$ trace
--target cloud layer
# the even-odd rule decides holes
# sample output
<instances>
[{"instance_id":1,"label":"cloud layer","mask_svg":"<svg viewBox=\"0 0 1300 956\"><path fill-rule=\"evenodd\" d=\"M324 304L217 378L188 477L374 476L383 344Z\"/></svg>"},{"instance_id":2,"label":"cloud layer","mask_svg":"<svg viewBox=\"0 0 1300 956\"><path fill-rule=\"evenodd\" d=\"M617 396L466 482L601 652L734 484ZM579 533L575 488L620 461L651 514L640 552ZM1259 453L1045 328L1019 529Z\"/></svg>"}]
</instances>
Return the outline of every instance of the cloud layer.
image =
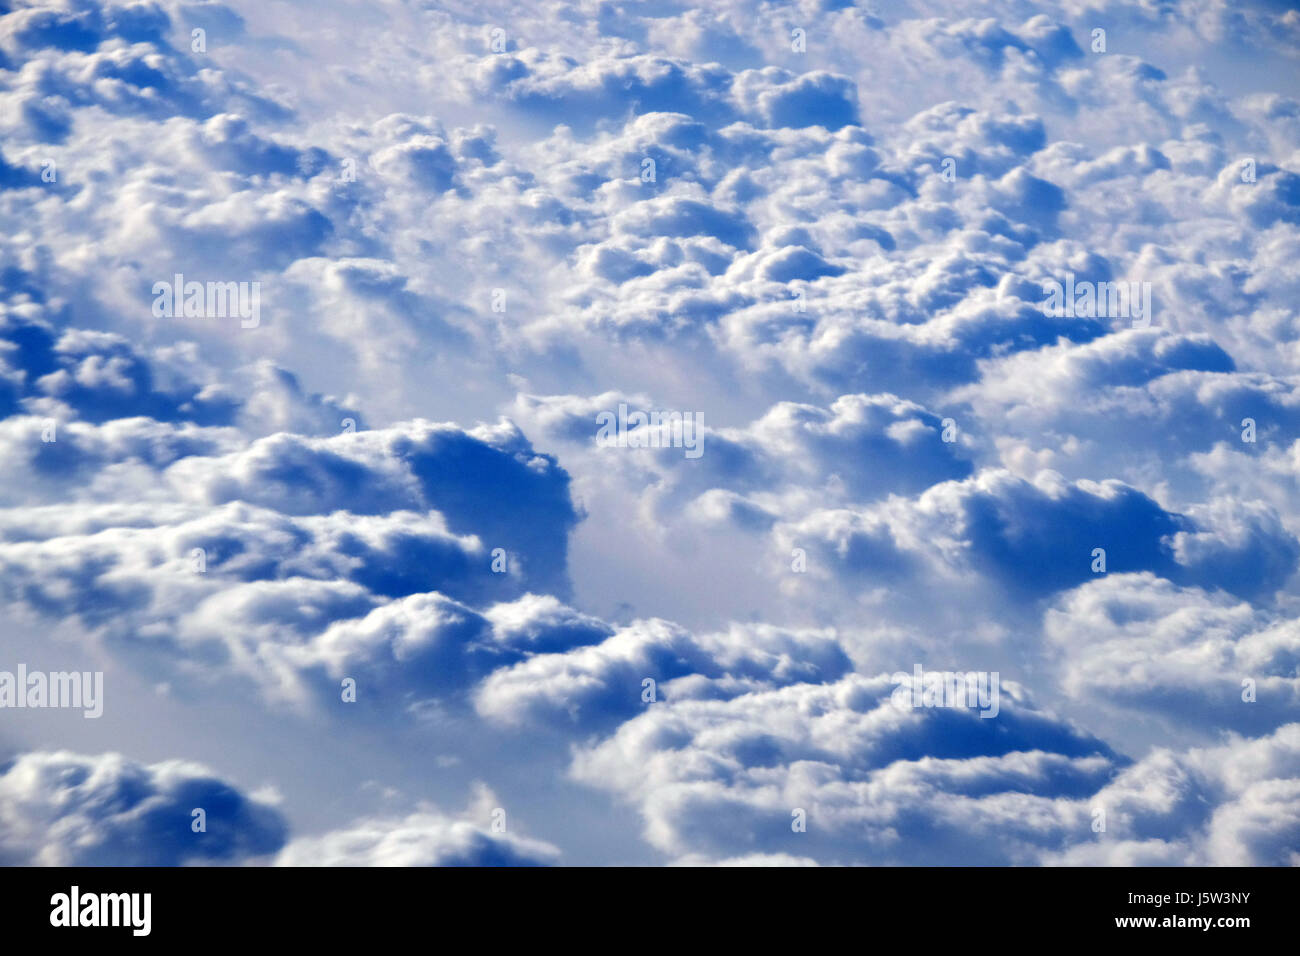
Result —
<instances>
[{"instance_id":1,"label":"cloud layer","mask_svg":"<svg viewBox=\"0 0 1300 956\"><path fill-rule=\"evenodd\" d=\"M0 726L0 863L53 865L1062 864L1300 864L1300 330L1293 263L1300 248L1300 20L1275 4L868 3L568 4L386 5L359 19L348 5L60 1L4 5L0 21L0 363L0 671L104 671L104 722L31 709ZM996 715L968 706L899 706L895 692L917 669L998 679ZM616 442L598 442L598 421L622 408L648 417ZM1087 291L1058 311L1044 305L1052 286ZM698 424L692 454L671 416ZM160 287L194 308L159 309Z\"/></svg>"}]
</instances>

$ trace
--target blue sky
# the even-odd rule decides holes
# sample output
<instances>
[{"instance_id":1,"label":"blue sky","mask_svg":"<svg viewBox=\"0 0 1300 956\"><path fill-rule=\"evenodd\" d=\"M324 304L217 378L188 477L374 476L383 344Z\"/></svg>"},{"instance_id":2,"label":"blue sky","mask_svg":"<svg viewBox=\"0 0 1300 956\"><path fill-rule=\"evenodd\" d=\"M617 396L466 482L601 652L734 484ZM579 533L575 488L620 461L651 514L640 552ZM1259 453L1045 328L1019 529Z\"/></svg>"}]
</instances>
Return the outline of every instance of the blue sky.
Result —
<instances>
[{"instance_id":1,"label":"blue sky","mask_svg":"<svg viewBox=\"0 0 1300 956\"><path fill-rule=\"evenodd\" d=\"M114 3L0 2L0 672L103 672L104 710L0 707L0 863L373 865L740 864L1293 865L1300 863L1300 158L1300 12L1280 3L961 2L473 3ZM997 713L970 706L899 707L893 692L916 669L997 676ZM1051 285L1097 291L1102 308L1048 309ZM193 315L157 305L176 276L200 288ZM675 420L600 435L622 408ZM1120 285L1150 313L1118 309Z\"/></svg>"}]
</instances>

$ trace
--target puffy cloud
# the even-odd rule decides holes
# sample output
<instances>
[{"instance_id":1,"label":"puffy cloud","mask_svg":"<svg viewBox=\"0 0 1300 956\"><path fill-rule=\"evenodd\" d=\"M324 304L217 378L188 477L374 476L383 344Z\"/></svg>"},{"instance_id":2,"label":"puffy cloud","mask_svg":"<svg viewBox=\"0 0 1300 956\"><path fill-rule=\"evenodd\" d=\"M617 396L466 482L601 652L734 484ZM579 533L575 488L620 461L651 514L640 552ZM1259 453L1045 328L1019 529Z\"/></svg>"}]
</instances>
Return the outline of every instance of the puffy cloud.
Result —
<instances>
[{"instance_id":1,"label":"puffy cloud","mask_svg":"<svg viewBox=\"0 0 1300 956\"><path fill-rule=\"evenodd\" d=\"M783 491L823 484L847 501L871 501L891 491L922 490L941 480L964 478L972 472L959 443L943 441L943 418L920 404L889 394L840 396L827 406L782 401L745 427L716 427L702 421L697 428L700 455L687 457L679 446L686 442L666 425L656 442L649 438L643 446L589 452L607 462L615 455L624 456L636 467L656 474L665 497L729 494L732 502L747 494L759 494L763 501L775 502ZM512 410L517 418L549 437L589 449L594 445L601 413L617 414L621 404L630 412L652 410L656 405L648 397L606 393L592 396L554 395L550 396L518 395ZM715 506L700 504L710 512Z\"/></svg>"},{"instance_id":2,"label":"puffy cloud","mask_svg":"<svg viewBox=\"0 0 1300 956\"><path fill-rule=\"evenodd\" d=\"M618 793L641 811L649 841L671 853L720 859L752 852L749 847L827 862L960 865L974 858L996 863L1200 863L1250 865L1294 863L1296 724L1286 725L1269 737L1179 753L1161 750L1130 766L1095 739L1030 706L1014 686L1003 683L1003 711L990 721L966 709L900 709L888 700L893 685L885 678L852 677L828 686L803 685L721 701L689 701L652 708L604 741L577 753L572 771L579 780ZM1106 812L1106 828L1099 836L1091 827L1099 808ZM792 825L802 810L806 832Z\"/></svg>"},{"instance_id":3,"label":"puffy cloud","mask_svg":"<svg viewBox=\"0 0 1300 956\"><path fill-rule=\"evenodd\" d=\"M895 685L889 678L853 676L827 685L800 684L719 701L692 700L653 706L605 740L576 754L572 771L578 780L616 792L642 812L647 839L668 853L723 858L761 851L839 862L934 864L966 862L974 854L991 863L1029 862L1074 832L1081 841L1088 832L1086 816L1070 802L1105 785L1120 763L1103 743L1030 706L1012 685L1002 684L1000 715L984 720L975 709L903 709L890 701ZM806 816L806 833L795 827L797 810Z\"/></svg>"},{"instance_id":4,"label":"puffy cloud","mask_svg":"<svg viewBox=\"0 0 1300 956\"><path fill-rule=\"evenodd\" d=\"M285 663L302 671L320 667L336 681L350 675L366 685L366 693L405 694L414 698L413 703L433 699L450 702L462 700L479 682L524 661L562 659L572 648L600 644L613 632L607 624L566 607L550 596L526 595L517 601L496 604L479 613L438 593L420 593L381 605L362 617L335 620L308 643L283 649Z\"/></svg>"},{"instance_id":5,"label":"puffy cloud","mask_svg":"<svg viewBox=\"0 0 1300 956\"><path fill-rule=\"evenodd\" d=\"M240 503L212 511L175 506L171 509L106 507L69 513L51 508L46 521L56 535L43 541L23 540L24 528L6 525L4 533L20 539L2 545L6 600L52 620L75 621L126 646L169 648L172 653L195 654L207 661L207 671L174 664L197 681L235 673L254 681L272 698L304 703L350 675L399 692L456 693L492 669L530 654L599 640L609 629L562 606L554 598L527 597L518 607L497 605L503 631L496 637L490 620L448 594L481 604L523 593L520 576L492 573L490 557L478 539L455 536L438 515L399 511L374 517L341 512L296 518ZM330 674L335 683L309 690L315 670Z\"/></svg>"},{"instance_id":6,"label":"puffy cloud","mask_svg":"<svg viewBox=\"0 0 1300 956\"><path fill-rule=\"evenodd\" d=\"M464 821L453 820L437 814L417 812L399 819L369 819L357 821L351 826L316 837L297 838L283 850L277 861L282 866L511 866L552 865L558 861L559 851L549 844L508 834L493 834Z\"/></svg>"},{"instance_id":7,"label":"puffy cloud","mask_svg":"<svg viewBox=\"0 0 1300 956\"><path fill-rule=\"evenodd\" d=\"M816 71L796 75L778 68L769 67L759 71L746 71L737 76L735 95L750 113L759 115L766 126L799 128L819 125L833 131L858 123L857 88L848 78L823 71Z\"/></svg>"},{"instance_id":8,"label":"puffy cloud","mask_svg":"<svg viewBox=\"0 0 1300 956\"><path fill-rule=\"evenodd\" d=\"M907 561L925 561L942 573L973 574L997 582L1015 596L1040 596L1081 583L1096 574L1148 570L1172 580L1191 582L1248 595L1267 595L1282 585L1295 569L1300 545L1268 509L1206 508L1187 515L1171 512L1133 487L1114 480L1069 482L1056 472L1042 471L1030 482L1003 471L987 471L965 480L937 484L912 501L896 500L869 510L823 510L776 528L776 536L787 545L816 543L827 564L855 577L901 571ZM1259 563L1257 551L1273 552L1267 562Z\"/></svg>"},{"instance_id":9,"label":"puffy cloud","mask_svg":"<svg viewBox=\"0 0 1300 956\"><path fill-rule=\"evenodd\" d=\"M76 866L166 866L204 864L233 864L270 856L284 845L288 831L284 819L274 806L250 796L200 765L174 760L145 765L111 753L93 757L60 751L23 753L0 764L0 860L9 865ZM195 832L193 810L204 809L206 830Z\"/></svg>"},{"instance_id":10,"label":"puffy cloud","mask_svg":"<svg viewBox=\"0 0 1300 956\"><path fill-rule=\"evenodd\" d=\"M476 693L476 709L487 718L513 725L548 725L603 728L632 717L654 701L684 698L727 698L789 683L825 681L841 677L850 667L850 661L832 634L785 632L774 628L733 626L728 632L694 636L664 620L638 621L596 644L562 653L539 655L492 674Z\"/></svg>"},{"instance_id":11,"label":"puffy cloud","mask_svg":"<svg viewBox=\"0 0 1300 956\"><path fill-rule=\"evenodd\" d=\"M55 403L67 407L83 420L99 424L112 419L146 417L164 421L182 420L202 424L225 424L231 421L237 403L219 391L206 391L197 384L183 380L155 382L155 366L118 334L71 328L57 331L47 319L28 308L6 309L0 317L0 360L8 373L2 377L9 390L2 400L9 415L17 411L21 404L36 405Z\"/></svg>"},{"instance_id":12,"label":"puffy cloud","mask_svg":"<svg viewBox=\"0 0 1300 956\"><path fill-rule=\"evenodd\" d=\"M1267 732L1295 714L1300 698L1300 630L1294 620L1275 619L1223 593L1181 588L1145 574L1109 576L1065 594L1045 615L1045 636L1060 653L1064 690L1081 701L1102 701L1148 715L1159 714L1178 727L1194 726L1210 733L1230 727L1244 733Z\"/></svg>"},{"instance_id":13,"label":"puffy cloud","mask_svg":"<svg viewBox=\"0 0 1300 956\"><path fill-rule=\"evenodd\" d=\"M478 784L469 808L460 815L448 814L426 805L404 816L362 818L321 835L297 837L284 848L274 862L281 866L544 866L560 862L560 849L546 842L498 829L490 823L493 813L504 823L504 809L494 806L499 801L489 788Z\"/></svg>"},{"instance_id":14,"label":"puffy cloud","mask_svg":"<svg viewBox=\"0 0 1300 956\"><path fill-rule=\"evenodd\" d=\"M54 470L90 458L94 464L130 458L155 467L166 493L140 497L187 503L195 510L239 502L283 516L306 517L348 513L381 517L390 512L439 513L450 533L476 537L471 554L502 548L524 579L563 594L567 531L578 518L568 497L567 476L549 457L536 454L513 425L483 426L474 435L455 427L420 423L390 430L347 433L323 440L283 432L210 457L202 453L225 450L199 430L175 431L143 421L115 422L98 430L70 427L65 443L40 441L41 421L22 419L9 423L12 444L30 449L32 470ZM353 535L344 549L358 556L374 546ZM462 469L473 469L479 480L472 488L457 481ZM401 530L390 524L388 550L400 543ZM401 561L391 568L396 576L407 572ZM422 537L418 532L404 536L411 542Z\"/></svg>"},{"instance_id":15,"label":"puffy cloud","mask_svg":"<svg viewBox=\"0 0 1300 956\"><path fill-rule=\"evenodd\" d=\"M1294 627L1297 540L1297 183L1300 106L1274 79L1293 68L1297 17L1272 5L921 1L877 13L852 4L727 1L706 10L666 11L650 3L451 11L387 5L360 20L343 7L60 1L10 4L0 16L0 209L9 228L0 247L0 613L19 641L77 658L105 654L195 713L232 690L253 730L203 727L194 752L231 754L240 775L268 765L298 722L280 720L284 701L338 717L340 679L359 681L348 741L307 746L305 766L360 745L381 786L435 788L491 778L558 848L490 831L477 811L306 805L313 783L290 777L285 817L314 821L280 861L365 864L664 860L737 865L876 862L1295 863ZM884 703L886 666L977 658L1017 678L996 721L961 711L900 712ZM181 271L188 279L259 282L261 323L154 316L152 285ZM702 448L594 448L595 415L620 404L703 413ZM1045 316L1043 284L1065 278L1151 284L1150 328L1121 315ZM115 774L165 793L172 772L48 754L50 779ZM0 806L0 818L20 820L14 859L88 860L38 836L44 816ZM276 852L285 836L268 822L261 837L190 859L161 839L158 860L232 862ZM648 844L636 844L610 800L628 800L646 821ZM130 859L152 835L103 841L103 856ZM146 724L162 705L142 694L124 709ZM790 831L792 809L809 810L807 834Z\"/></svg>"},{"instance_id":16,"label":"puffy cloud","mask_svg":"<svg viewBox=\"0 0 1300 956\"><path fill-rule=\"evenodd\" d=\"M1178 753L1161 748L1126 770L1091 799L1096 808L1106 810L1105 838L1066 849L1046 860L1071 865L1159 865L1262 866L1297 865L1296 840L1300 827L1295 776L1300 746L1300 724L1290 723L1263 737L1253 740L1234 738L1222 745Z\"/></svg>"}]
</instances>

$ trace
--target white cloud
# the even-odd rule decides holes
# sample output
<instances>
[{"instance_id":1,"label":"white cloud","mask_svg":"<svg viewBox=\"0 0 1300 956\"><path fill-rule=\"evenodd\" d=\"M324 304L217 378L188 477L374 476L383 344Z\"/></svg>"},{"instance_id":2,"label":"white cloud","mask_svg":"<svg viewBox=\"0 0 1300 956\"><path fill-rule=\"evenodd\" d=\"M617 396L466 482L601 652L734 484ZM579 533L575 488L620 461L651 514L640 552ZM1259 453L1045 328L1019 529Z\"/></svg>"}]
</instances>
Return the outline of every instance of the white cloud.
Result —
<instances>
[{"instance_id":1,"label":"white cloud","mask_svg":"<svg viewBox=\"0 0 1300 956\"><path fill-rule=\"evenodd\" d=\"M271 855L283 846L288 828L276 808L250 797L201 766L175 759L145 766L112 753L92 757L61 751L24 753L0 764L0 860L9 865L46 866L158 866L194 864L234 864ZM194 810L204 810L202 829Z\"/></svg>"},{"instance_id":2,"label":"white cloud","mask_svg":"<svg viewBox=\"0 0 1300 956\"><path fill-rule=\"evenodd\" d=\"M1294 863L1298 497L1300 90L1292 80L1299 19L1274 4L914 1L905 6L733 0L681 12L650 3L375 7L360 19L346 4L18 3L0 17L0 215L11 227L0 241L0 615L21 648L77 660L106 654L122 680L165 687L121 703L136 727L231 706L250 727L212 718L189 746L259 780L298 726L283 704L337 718L340 680L359 681L349 738L301 743L304 767L364 755L382 793L421 789L405 809L309 800L313 781L286 767L284 818L313 821L281 859L328 864L640 861L794 865L813 862ZM240 860L284 842L278 816L239 845L180 845L125 817L93 836L99 791L133 780L161 807L207 771L43 752L49 736L22 724L0 783L1 854L41 862L135 858L137 838L165 862ZM884 708L879 673L916 662L1002 668L1009 698L999 719ZM595 414L622 404L702 414L702 456L672 448L595 448ZM154 282L188 279L259 283L262 322L153 315ZM1043 315L1044 282L1149 282L1153 321ZM431 807L473 779L489 779L553 846L490 830L481 807L457 817ZM623 831L622 799L646 821L646 843ZM1110 809L1104 837L1089 826L1098 801ZM798 806L810 811L807 835L789 830Z\"/></svg>"}]
</instances>

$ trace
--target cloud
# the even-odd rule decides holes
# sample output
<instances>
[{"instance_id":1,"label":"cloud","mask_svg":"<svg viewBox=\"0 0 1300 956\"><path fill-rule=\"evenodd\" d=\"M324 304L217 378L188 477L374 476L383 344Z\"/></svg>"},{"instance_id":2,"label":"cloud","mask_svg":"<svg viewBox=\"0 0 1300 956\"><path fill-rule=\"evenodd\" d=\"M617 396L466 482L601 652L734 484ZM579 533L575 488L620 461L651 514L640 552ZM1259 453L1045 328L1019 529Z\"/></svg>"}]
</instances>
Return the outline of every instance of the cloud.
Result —
<instances>
[{"instance_id":1,"label":"cloud","mask_svg":"<svg viewBox=\"0 0 1300 956\"><path fill-rule=\"evenodd\" d=\"M826 685L799 684L723 700L693 700L652 706L609 738L577 753L572 771L577 780L618 793L641 812L647 839L667 853L727 858L753 852L784 853L829 863L958 864L975 852L992 863L1028 862L1078 828L1078 839L1086 839L1087 823L1069 801L1104 786L1122 762L1105 745L1029 705L1018 691L1004 683L1001 714L993 720L982 719L977 711L958 709L901 709L889 701L895 685L887 678L854 675ZM807 830L794 826L803 810Z\"/></svg>"},{"instance_id":2,"label":"cloud","mask_svg":"<svg viewBox=\"0 0 1300 956\"><path fill-rule=\"evenodd\" d=\"M1242 733L1264 733L1286 721L1300 702L1300 634L1294 620L1276 619L1223 593L1184 588L1145 574L1109 576L1065 594L1046 614L1044 634L1061 656L1065 691L1081 701L1101 701L1147 715L1159 715L1179 727L1193 726L1209 734L1228 727Z\"/></svg>"},{"instance_id":3,"label":"cloud","mask_svg":"<svg viewBox=\"0 0 1300 956\"><path fill-rule=\"evenodd\" d=\"M823 510L775 528L783 547L812 543L828 566L851 580L860 575L889 574L921 561L942 575L975 575L999 584L1009 596L1039 597L1077 585L1098 574L1147 570L1173 581L1199 584L1249 596L1267 596L1283 585L1296 568L1300 545L1268 508L1243 509L1225 502L1195 509L1186 514L1171 512L1137 489L1115 480L1069 482L1056 472L1040 471L1031 482L1001 471L985 471L967 479L936 484L912 501L896 499L868 510Z\"/></svg>"},{"instance_id":4,"label":"cloud","mask_svg":"<svg viewBox=\"0 0 1300 956\"><path fill-rule=\"evenodd\" d=\"M702 422L700 444L705 450L696 460L686 459L680 449L664 447L597 449L589 453L607 463L616 456L656 476L664 503L680 504L681 498L728 492L733 497L760 493L762 501L776 502L780 493L821 483L847 501L872 501L891 491L922 490L941 480L967 477L972 471L956 443L942 441L943 419L922 405L888 393L842 395L826 406L782 401L744 427L716 427ZM592 449L600 412L616 413L624 403L630 411L653 409L656 404L646 396L607 393L593 396L520 394L511 412L528 427L549 438Z\"/></svg>"},{"instance_id":5,"label":"cloud","mask_svg":"<svg viewBox=\"0 0 1300 956\"><path fill-rule=\"evenodd\" d=\"M491 674L476 693L476 710L484 717L520 728L541 725L605 729L637 715L655 700L687 698L723 699L789 683L833 680L850 669L849 659L831 634L782 631L776 628L733 626L728 632L694 636L664 620L638 621L599 642L562 653L540 654Z\"/></svg>"},{"instance_id":6,"label":"cloud","mask_svg":"<svg viewBox=\"0 0 1300 956\"><path fill-rule=\"evenodd\" d=\"M0 852L17 861L263 862L283 849L288 820L312 822L278 860L333 864L663 862L734 865L837 863L1287 864L1295 861L1297 491L1300 106L1288 84L1299 20L1278 5L911 2L906 7L734 0L683 12L642 4L465 10L380 6L361 19L341 6L59 0L6 5L0 16L0 206L12 227L0 241L0 616L19 647L108 664L147 689L121 701L126 727L195 720L178 739L239 777L260 776L290 744L302 759L274 784L287 796L266 818L246 796L238 841L181 845L190 834L95 823L122 800L225 787L206 771L73 755L100 742L19 724L0 786L49 797L11 797ZM889 670L919 661L1001 669L1006 697L996 720L960 710L900 711L886 703ZM261 323L152 314L153 286L175 277L259 283ZM701 449L595 447L595 415L622 405L702 414ZM1151 318L1044 315L1044 284L1065 279L1148 284ZM342 790L327 807L313 797L342 758L365 768L381 793L414 793L400 810ZM455 815L427 803L481 778L504 795ZM203 719L221 700L239 707L240 725ZM488 820L497 802L511 806L508 835ZM548 843L517 835L524 818Z\"/></svg>"},{"instance_id":7,"label":"cloud","mask_svg":"<svg viewBox=\"0 0 1300 956\"><path fill-rule=\"evenodd\" d=\"M1294 774L1300 746L1300 724L1290 723L1257 740L1234 738L1222 745L1178 753L1161 748L1125 771L1092 799L1095 807L1106 811L1106 834L1095 843L1078 845L1047 859L1069 865L1138 865L1263 866L1296 865L1296 837L1300 829Z\"/></svg>"},{"instance_id":8,"label":"cloud","mask_svg":"<svg viewBox=\"0 0 1300 956\"><path fill-rule=\"evenodd\" d=\"M429 813L415 813L399 819L369 819L356 821L354 825L316 837L297 838L281 852L277 863L284 866L401 866L529 866L552 865L558 861L559 851L549 844L505 834L491 834L468 823Z\"/></svg>"},{"instance_id":9,"label":"cloud","mask_svg":"<svg viewBox=\"0 0 1300 956\"><path fill-rule=\"evenodd\" d=\"M341 828L316 836L297 837L283 849L275 861L278 866L501 866L512 867L553 865L561 861L560 849L548 843L506 831L510 821L503 808L493 807L498 798L488 789L479 784L470 808L459 816L447 814L427 805L404 816L360 818ZM493 812L501 827L486 821ZM483 823L476 823L474 817L483 817Z\"/></svg>"},{"instance_id":10,"label":"cloud","mask_svg":"<svg viewBox=\"0 0 1300 956\"><path fill-rule=\"evenodd\" d=\"M169 866L203 864L233 864L268 856L283 847L288 829L278 810L243 793L202 766L174 759L145 766L113 753L93 756L62 751L23 753L0 764L0 815L6 822L0 840L0 858L8 865L47 866ZM195 808L205 811L205 830L196 833Z\"/></svg>"}]
</instances>

